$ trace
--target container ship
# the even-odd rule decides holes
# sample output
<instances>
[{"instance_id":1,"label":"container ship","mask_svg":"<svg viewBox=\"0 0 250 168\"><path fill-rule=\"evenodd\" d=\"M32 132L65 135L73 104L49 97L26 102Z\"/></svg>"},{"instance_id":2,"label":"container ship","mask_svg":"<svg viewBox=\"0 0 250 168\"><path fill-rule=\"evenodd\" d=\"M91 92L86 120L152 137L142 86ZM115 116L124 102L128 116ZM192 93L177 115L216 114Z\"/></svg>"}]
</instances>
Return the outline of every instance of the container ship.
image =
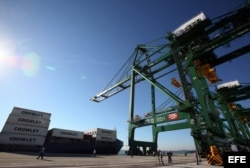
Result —
<instances>
[{"instance_id":1,"label":"container ship","mask_svg":"<svg viewBox=\"0 0 250 168\"><path fill-rule=\"evenodd\" d=\"M83 131L78 131L58 128L48 129L49 127L51 114L43 112L27 109L16 107L14 107L7 120L0 134L0 152L39 152L43 145L46 153L55 153L88 154L92 154L95 149L96 154L118 154L123 145L123 142L117 138L116 130L112 130L100 128L96 128Z\"/></svg>"},{"instance_id":2,"label":"container ship","mask_svg":"<svg viewBox=\"0 0 250 168\"><path fill-rule=\"evenodd\" d=\"M51 153L73 153L88 154L92 154L95 149L97 154L118 154L118 153L123 145L122 141L116 138L116 131L114 130L109 130L101 128L97 128L90 130L84 131L84 132L68 130L54 128L54 129L49 130L45 140L44 147L45 145L46 152Z\"/></svg>"}]
</instances>

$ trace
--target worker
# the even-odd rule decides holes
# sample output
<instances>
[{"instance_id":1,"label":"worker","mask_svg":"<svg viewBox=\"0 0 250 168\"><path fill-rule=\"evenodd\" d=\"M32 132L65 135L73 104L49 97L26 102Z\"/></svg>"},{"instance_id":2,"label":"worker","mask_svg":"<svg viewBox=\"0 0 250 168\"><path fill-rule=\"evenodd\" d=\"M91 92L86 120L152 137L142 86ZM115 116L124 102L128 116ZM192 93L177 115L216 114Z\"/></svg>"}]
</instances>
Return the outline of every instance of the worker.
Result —
<instances>
[{"instance_id":1,"label":"worker","mask_svg":"<svg viewBox=\"0 0 250 168\"><path fill-rule=\"evenodd\" d=\"M45 147L43 146L40 151L40 153L38 157L37 158L38 160L41 156L41 159L43 159L45 150Z\"/></svg>"}]
</instances>

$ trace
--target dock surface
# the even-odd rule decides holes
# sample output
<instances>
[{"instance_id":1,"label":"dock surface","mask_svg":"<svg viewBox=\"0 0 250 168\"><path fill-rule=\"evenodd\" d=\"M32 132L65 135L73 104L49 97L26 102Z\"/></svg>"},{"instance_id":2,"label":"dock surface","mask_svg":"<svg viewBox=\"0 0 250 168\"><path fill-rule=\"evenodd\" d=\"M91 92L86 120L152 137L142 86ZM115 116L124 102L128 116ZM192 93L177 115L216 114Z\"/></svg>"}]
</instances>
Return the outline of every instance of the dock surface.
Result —
<instances>
[{"instance_id":1,"label":"dock surface","mask_svg":"<svg viewBox=\"0 0 250 168\"><path fill-rule=\"evenodd\" d=\"M167 156L163 157L164 165L159 164L157 157L149 156L134 156L132 157L124 155L98 155L94 157L90 155L55 155L45 154L44 159L37 159L37 155L33 154L16 154L12 153L0 152L0 168L4 167L5 168L60 168L119 168L141 168L139 167L148 168L160 168L164 167L173 168L186 168L197 167L201 168L210 167L216 168L218 167L222 168L222 166L214 166L208 165L206 160L204 158L197 166L194 155L191 154L187 156L181 155L176 155L172 156L172 163L167 163Z\"/></svg>"}]
</instances>

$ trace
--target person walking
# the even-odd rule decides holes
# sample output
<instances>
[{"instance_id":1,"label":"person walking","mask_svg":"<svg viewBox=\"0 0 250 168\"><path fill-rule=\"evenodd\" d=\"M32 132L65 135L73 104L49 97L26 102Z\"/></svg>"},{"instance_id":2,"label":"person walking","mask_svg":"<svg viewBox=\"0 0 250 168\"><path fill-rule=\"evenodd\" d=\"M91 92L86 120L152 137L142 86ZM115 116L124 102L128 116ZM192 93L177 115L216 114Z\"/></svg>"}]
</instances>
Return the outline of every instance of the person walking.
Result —
<instances>
[{"instance_id":1,"label":"person walking","mask_svg":"<svg viewBox=\"0 0 250 168\"><path fill-rule=\"evenodd\" d=\"M199 165L200 159L199 158L199 154L197 150L195 153L196 162L198 166Z\"/></svg>"},{"instance_id":2,"label":"person walking","mask_svg":"<svg viewBox=\"0 0 250 168\"><path fill-rule=\"evenodd\" d=\"M93 156L96 157L96 149L94 149L93 152Z\"/></svg>"},{"instance_id":3,"label":"person walking","mask_svg":"<svg viewBox=\"0 0 250 168\"><path fill-rule=\"evenodd\" d=\"M164 165L163 158L163 154L161 150L158 150L157 153L157 157L159 165Z\"/></svg>"},{"instance_id":4,"label":"person walking","mask_svg":"<svg viewBox=\"0 0 250 168\"><path fill-rule=\"evenodd\" d=\"M43 146L40 151L40 153L38 157L37 158L38 160L41 156L42 161L43 160L45 149L45 147Z\"/></svg>"},{"instance_id":5,"label":"person walking","mask_svg":"<svg viewBox=\"0 0 250 168\"><path fill-rule=\"evenodd\" d=\"M163 158L163 152L159 150L160 160L162 165L164 165Z\"/></svg>"},{"instance_id":6,"label":"person walking","mask_svg":"<svg viewBox=\"0 0 250 168\"><path fill-rule=\"evenodd\" d=\"M168 163L171 163L172 161L172 152L168 151L167 153L168 159Z\"/></svg>"}]
</instances>

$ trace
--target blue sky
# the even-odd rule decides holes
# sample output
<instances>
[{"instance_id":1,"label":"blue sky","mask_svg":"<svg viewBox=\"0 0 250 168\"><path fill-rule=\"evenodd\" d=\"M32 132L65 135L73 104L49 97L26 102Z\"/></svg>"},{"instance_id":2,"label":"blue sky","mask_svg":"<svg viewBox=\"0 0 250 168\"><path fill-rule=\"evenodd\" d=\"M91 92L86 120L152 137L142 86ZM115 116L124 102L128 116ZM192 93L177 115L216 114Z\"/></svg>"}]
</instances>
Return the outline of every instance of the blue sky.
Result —
<instances>
[{"instance_id":1,"label":"blue sky","mask_svg":"<svg viewBox=\"0 0 250 168\"><path fill-rule=\"evenodd\" d=\"M129 101L129 89L100 103L91 102L90 98L97 94L107 85L114 75L132 53L136 45L145 43L164 36L175 29L186 21L202 11L210 18L215 17L229 11L245 1L243 0L211 0L207 1L193 0L186 1L182 0L134 0L57 0L0 0L0 105L0 130L14 106L52 113L50 128L59 128L77 130L82 130L99 127L109 129L117 129L119 139L123 140L125 145L127 144L127 137ZM186 130L166 132L159 135L159 147L167 150L186 149L194 149L193 140L188 129ZM247 64L250 59L245 57L239 59L229 66L225 65L217 69L217 73L226 81L238 79L247 82L246 73L250 68ZM143 140L151 140L151 133L142 129L138 133L137 138ZM143 102L137 103L143 112L146 108ZM246 65L243 70L242 65Z\"/></svg>"}]
</instances>

